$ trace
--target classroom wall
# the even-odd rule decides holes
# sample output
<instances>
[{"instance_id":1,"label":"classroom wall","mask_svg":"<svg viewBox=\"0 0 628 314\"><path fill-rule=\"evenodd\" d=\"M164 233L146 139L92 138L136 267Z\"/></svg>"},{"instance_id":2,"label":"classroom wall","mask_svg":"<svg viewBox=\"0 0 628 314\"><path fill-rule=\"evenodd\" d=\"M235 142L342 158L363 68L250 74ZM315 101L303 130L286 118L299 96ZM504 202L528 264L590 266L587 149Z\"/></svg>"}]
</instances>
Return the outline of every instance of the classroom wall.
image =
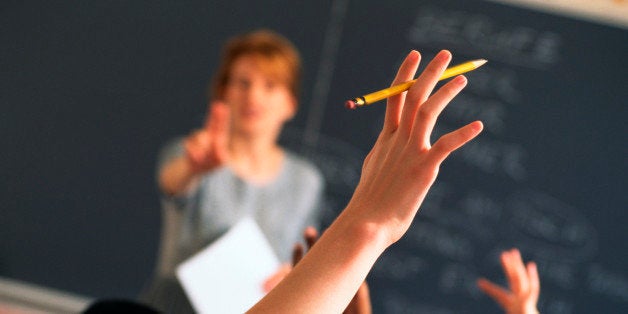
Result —
<instances>
[{"instance_id":1,"label":"classroom wall","mask_svg":"<svg viewBox=\"0 0 628 314\"><path fill-rule=\"evenodd\" d=\"M201 125L205 111L205 88L215 67L221 43L233 34L261 27L275 29L293 40L301 51L306 68L300 113L283 133L282 143L317 163L328 179L327 204L324 215L328 224L343 207L357 182L362 161L376 137L383 118L384 103L353 111L343 108L344 100L387 86L403 56L411 49L422 51L425 61L441 49L452 50L455 63L482 57L490 63L467 76L470 82L466 90L445 110L436 131L439 135L478 118L485 122L485 131L476 141L450 156L407 236L383 254L369 277L375 313L500 313L499 309L475 288L474 281L479 275L503 282L497 256L502 249L516 247L538 263L542 281L541 312L559 313L620 312L628 310L628 275L624 240L628 237L626 207L626 85L627 29L488 1L401 1L391 2L332 0L311 2L275 1L272 5L238 0L227 3L150 1L117 2L103 1L50 3L43 1L11 1L0 4L0 130L3 152L0 156L2 207L0 211L0 276L91 297L134 297L150 277L156 258L161 221L159 199L154 178L156 153L164 142Z\"/></svg>"}]
</instances>

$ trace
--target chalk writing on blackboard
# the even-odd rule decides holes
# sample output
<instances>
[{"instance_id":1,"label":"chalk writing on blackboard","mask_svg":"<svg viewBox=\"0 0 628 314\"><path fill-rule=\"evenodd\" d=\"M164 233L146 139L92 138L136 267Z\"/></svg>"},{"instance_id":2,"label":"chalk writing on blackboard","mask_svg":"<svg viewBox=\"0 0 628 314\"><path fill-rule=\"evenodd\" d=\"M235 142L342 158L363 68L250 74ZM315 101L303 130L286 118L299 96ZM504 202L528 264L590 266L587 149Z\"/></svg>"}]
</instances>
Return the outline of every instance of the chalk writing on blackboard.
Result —
<instances>
[{"instance_id":1,"label":"chalk writing on blackboard","mask_svg":"<svg viewBox=\"0 0 628 314\"><path fill-rule=\"evenodd\" d=\"M414 44L455 47L470 53L482 54L487 58L514 65L538 68L544 68L559 61L561 38L556 32L538 30L528 26L514 26L498 22L493 18L480 14L458 10L448 10L432 7L427 7L419 10L414 22L408 33L408 41Z\"/></svg>"},{"instance_id":2,"label":"chalk writing on blackboard","mask_svg":"<svg viewBox=\"0 0 628 314\"><path fill-rule=\"evenodd\" d=\"M628 302L628 279L622 275L605 269L601 266L597 264L592 264L588 272L587 283L591 292L608 296L616 300L624 302Z\"/></svg>"},{"instance_id":3,"label":"chalk writing on blackboard","mask_svg":"<svg viewBox=\"0 0 628 314\"><path fill-rule=\"evenodd\" d=\"M575 209L561 201L540 191L528 190L523 190L514 193L507 201L512 215L510 223L517 237L525 240L525 245L529 246L537 255L549 260L564 261L589 261L597 251L597 241L596 232L587 220Z\"/></svg>"}]
</instances>

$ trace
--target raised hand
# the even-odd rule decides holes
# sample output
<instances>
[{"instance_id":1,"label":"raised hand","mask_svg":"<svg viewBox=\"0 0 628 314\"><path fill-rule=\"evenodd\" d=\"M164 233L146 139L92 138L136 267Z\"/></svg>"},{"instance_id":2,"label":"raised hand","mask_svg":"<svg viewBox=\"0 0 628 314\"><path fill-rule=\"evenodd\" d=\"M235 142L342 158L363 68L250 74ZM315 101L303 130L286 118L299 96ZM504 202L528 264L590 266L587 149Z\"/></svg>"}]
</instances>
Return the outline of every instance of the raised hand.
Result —
<instances>
[{"instance_id":1,"label":"raised hand","mask_svg":"<svg viewBox=\"0 0 628 314\"><path fill-rule=\"evenodd\" d=\"M193 171L199 173L211 170L222 165L227 161L228 155L228 146L229 109L224 103L216 102L209 107L211 111L206 120L204 128L195 131L186 138L184 144L185 150Z\"/></svg>"},{"instance_id":2,"label":"raised hand","mask_svg":"<svg viewBox=\"0 0 628 314\"><path fill-rule=\"evenodd\" d=\"M528 262L525 266L520 253L518 249L513 249L502 252L500 259L502 266L508 282L508 288L504 288L484 278L478 279L478 285L480 289L498 303L507 314L533 314L538 313L537 306L540 290L540 282L536 265L534 262Z\"/></svg>"},{"instance_id":3,"label":"raised hand","mask_svg":"<svg viewBox=\"0 0 628 314\"><path fill-rule=\"evenodd\" d=\"M430 63L414 85L407 92L389 98L383 128L373 148L366 158L362 171L362 176L350 203L347 208L347 212L360 207L360 216L375 222L384 223L384 229L388 234L390 243L395 242L405 233L430 187L436 178L441 163L449 154L479 134L483 127L481 122L476 121L443 136L432 145L429 140L438 116L446 106L465 86L467 81L463 75L454 78L430 96L443 72L451 59L451 54L447 51L441 51ZM420 62L420 54L414 51L409 54L400 68L392 85L412 80Z\"/></svg>"}]
</instances>

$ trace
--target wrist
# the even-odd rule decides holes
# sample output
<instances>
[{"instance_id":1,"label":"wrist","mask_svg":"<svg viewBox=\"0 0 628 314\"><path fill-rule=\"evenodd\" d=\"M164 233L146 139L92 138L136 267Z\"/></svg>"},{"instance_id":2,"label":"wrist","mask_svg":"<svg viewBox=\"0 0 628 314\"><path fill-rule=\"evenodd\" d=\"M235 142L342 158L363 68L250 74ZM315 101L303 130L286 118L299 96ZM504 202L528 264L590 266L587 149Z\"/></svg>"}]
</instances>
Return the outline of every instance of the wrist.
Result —
<instances>
[{"instance_id":1,"label":"wrist","mask_svg":"<svg viewBox=\"0 0 628 314\"><path fill-rule=\"evenodd\" d=\"M198 173L194 171L190 162L189 158L185 156L182 156L173 160L164 167L160 173L159 183L162 190L167 194L172 195L176 195L181 193L189 188L198 176Z\"/></svg>"},{"instance_id":2,"label":"wrist","mask_svg":"<svg viewBox=\"0 0 628 314\"><path fill-rule=\"evenodd\" d=\"M389 246L395 242L391 236L389 231L386 225L376 220L369 217L364 212L358 205L350 203L338 218L336 223L342 234L350 238L352 242L359 246L363 245L375 250L380 254Z\"/></svg>"},{"instance_id":3,"label":"wrist","mask_svg":"<svg viewBox=\"0 0 628 314\"><path fill-rule=\"evenodd\" d=\"M540 313L536 307L537 306L531 306L527 307L520 308L522 307L520 307L514 310L511 310L505 312L508 314L538 314Z\"/></svg>"},{"instance_id":4,"label":"wrist","mask_svg":"<svg viewBox=\"0 0 628 314\"><path fill-rule=\"evenodd\" d=\"M393 207L384 201L380 201L380 198L371 196L365 198L363 194L358 197L354 196L347 206L347 208L342 212L353 219L355 225L359 225L364 228L363 232L369 233L369 236L376 240L384 246L384 249L398 241L409 228L412 218L408 219L397 214Z\"/></svg>"}]
</instances>

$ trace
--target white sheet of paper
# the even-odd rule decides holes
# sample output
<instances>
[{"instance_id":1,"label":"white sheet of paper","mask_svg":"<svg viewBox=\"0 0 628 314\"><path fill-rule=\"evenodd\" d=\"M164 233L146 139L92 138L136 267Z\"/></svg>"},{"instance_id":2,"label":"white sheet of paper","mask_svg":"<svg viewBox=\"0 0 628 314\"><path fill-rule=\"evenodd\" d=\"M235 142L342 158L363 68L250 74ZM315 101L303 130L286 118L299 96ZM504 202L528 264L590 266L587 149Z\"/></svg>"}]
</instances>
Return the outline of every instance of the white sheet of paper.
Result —
<instances>
[{"instance_id":1,"label":"white sheet of paper","mask_svg":"<svg viewBox=\"0 0 628 314\"><path fill-rule=\"evenodd\" d=\"M265 295L262 288L263 281L278 270L280 263L273 250L259 227L252 218L247 217L236 224L224 235L204 249L179 265L177 269L177 276L193 306L200 313L243 313Z\"/></svg>"}]
</instances>

